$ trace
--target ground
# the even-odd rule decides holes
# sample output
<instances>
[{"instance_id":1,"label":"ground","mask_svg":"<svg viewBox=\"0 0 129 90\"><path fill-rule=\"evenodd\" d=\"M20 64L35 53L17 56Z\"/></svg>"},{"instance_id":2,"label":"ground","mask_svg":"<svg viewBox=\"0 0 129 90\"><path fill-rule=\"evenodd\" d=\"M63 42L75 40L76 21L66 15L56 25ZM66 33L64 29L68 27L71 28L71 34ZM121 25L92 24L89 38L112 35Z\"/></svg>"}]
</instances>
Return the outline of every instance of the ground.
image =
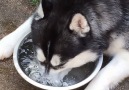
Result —
<instances>
[{"instance_id":1,"label":"ground","mask_svg":"<svg viewBox=\"0 0 129 90\"><path fill-rule=\"evenodd\" d=\"M1 0L0 3L0 39L4 37L6 35L13 31L29 17L35 9L35 6L32 6L29 2L29 0ZM0 61L0 90L20 90L18 89L23 90L40 90L40 89L33 86L24 80L22 78L17 72L14 66L12 58L10 58L3 61ZM128 78L124 81L115 89L113 90L129 90L129 78ZM82 89L77 89L80 90L84 90Z\"/></svg>"}]
</instances>

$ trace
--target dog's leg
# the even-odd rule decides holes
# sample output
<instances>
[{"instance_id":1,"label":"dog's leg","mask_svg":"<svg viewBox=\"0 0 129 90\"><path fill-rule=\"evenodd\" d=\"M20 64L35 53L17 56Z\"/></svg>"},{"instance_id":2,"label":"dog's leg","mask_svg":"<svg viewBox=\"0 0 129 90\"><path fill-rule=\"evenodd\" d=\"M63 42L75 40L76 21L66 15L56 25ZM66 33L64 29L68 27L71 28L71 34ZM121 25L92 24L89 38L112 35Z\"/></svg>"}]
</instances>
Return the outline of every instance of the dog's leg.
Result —
<instances>
[{"instance_id":1,"label":"dog's leg","mask_svg":"<svg viewBox=\"0 0 129 90\"><path fill-rule=\"evenodd\" d=\"M127 51L122 51L121 53L117 54L107 66L102 69L99 73L87 87L85 90L111 90L109 89L113 88L120 82L125 78L129 76L129 52Z\"/></svg>"},{"instance_id":2,"label":"dog's leg","mask_svg":"<svg viewBox=\"0 0 129 90\"><path fill-rule=\"evenodd\" d=\"M11 56L13 52L13 50L18 40L26 33L31 31L31 25L33 18L33 14L28 20L19 27L13 32L8 35L1 40L0 41L0 60L4 60L2 59L7 58Z\"/></svg>"}]
</instances>

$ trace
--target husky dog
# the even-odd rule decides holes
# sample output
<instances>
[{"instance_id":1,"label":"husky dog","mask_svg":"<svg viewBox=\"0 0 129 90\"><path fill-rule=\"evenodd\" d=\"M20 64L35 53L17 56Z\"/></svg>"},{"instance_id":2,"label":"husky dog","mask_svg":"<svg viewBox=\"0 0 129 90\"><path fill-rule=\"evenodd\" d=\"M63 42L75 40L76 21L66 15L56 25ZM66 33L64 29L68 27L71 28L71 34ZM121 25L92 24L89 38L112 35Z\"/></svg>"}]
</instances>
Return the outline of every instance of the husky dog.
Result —
<instances>
[{"instance_id":1,"label":"husky dog","mask_svg":"<svg viewBox=\"0 0 129 90\"><path fill-rule=\"evenodd\" d=\"M29 19L13 32L4 38L0 42L0 59L2 60L11 56L14 48L18 40L26 33L32 31L32 36L34 44L37 54L37 58L40 62L46 66L48 72L52 70L59 71L59 72L66 69L71 68L79 67L89 62L92 62L98 59L101 54L103 53L109 56L113 57L112 59L98 74L90 83L85 90L108 90L114 87L125 78L129 76L129 0L42 0L37 10Z\"/></svg>"}]
</instances>

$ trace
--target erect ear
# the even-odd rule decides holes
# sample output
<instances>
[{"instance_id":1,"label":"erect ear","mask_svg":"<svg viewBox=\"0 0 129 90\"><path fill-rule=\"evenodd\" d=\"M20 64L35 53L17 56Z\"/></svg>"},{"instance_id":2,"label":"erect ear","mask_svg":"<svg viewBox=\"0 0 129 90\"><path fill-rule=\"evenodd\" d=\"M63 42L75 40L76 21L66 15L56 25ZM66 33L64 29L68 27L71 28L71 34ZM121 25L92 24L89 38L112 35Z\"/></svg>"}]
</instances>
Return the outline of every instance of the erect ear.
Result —
<instances>
[{"instance_id":1,"label":"erect ear","mask_svg":"<svg viewBox=\"0 0 129 90\"><path fill-rule=\"evenodd\" d=\"M45 18L48 16L52 9L52 4L51 0L41 0L40 3L40 4L37 10L38 15L42 18L44 17Z\"/></svg>"},{"instance_id":2,"label":"erect ear","mask_svg":"<svg viewBox=\"0 0 129 90\"><path fill-rule=\"evenodd\" d=\"M72 19L69 27L71 31L72 30L75 31L79 36L84 37L86 33L90 31L90 28L86 19L81 13L78 13L74 15Z\"/></svg>"}]
</instances>

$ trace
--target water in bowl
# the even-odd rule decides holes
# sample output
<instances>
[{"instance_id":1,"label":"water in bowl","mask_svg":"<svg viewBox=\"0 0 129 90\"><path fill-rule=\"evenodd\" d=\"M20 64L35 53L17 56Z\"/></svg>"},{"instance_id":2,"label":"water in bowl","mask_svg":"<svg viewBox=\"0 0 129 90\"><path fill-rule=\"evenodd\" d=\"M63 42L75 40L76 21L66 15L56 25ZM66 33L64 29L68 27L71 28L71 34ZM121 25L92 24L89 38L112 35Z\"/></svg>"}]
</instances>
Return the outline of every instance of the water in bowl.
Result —
<instances>
[{"instance_id":1,"label":"water in bowl","mask_svg":"<svg viewBox=\"0 0 129 90\"><path fill-rule=\"evenodd\" d=\"M25 71L28 75L30 78L39 83L46 85L58 87L64 86L68 86L69 85L65 82L63 82L63 78L67 75L70 70L68 70L58 73L53 73L55 72L51 73L51 72L48 74L45 73L45 69L43 65L42 67L41 64L36 61L38 60L34 59L35 60L31 61L30 62L25 70Z\"/></svg>"},{"instance_id":2,"label":"water in bowl","mask_svg":"<svg viewBox=\"0 0 129 90\"><path fill-rule=\"evenodd\" d=\"M38 61L37 59L36 61L35 53L33 47L31 36L31 34L29 34L21 43L20 47L19 45L18 56L19 64L24 73L29 77L35 81L44 85L59 87L64 87L73 85L78 83L87 78L94 70L96 66L97 62L89 63L81 67L70 70L67 70L60 73L50 73L49 75L44 72L45 70L44 66L41 66L39 62Z\"/></svg>"}]
</instances>

